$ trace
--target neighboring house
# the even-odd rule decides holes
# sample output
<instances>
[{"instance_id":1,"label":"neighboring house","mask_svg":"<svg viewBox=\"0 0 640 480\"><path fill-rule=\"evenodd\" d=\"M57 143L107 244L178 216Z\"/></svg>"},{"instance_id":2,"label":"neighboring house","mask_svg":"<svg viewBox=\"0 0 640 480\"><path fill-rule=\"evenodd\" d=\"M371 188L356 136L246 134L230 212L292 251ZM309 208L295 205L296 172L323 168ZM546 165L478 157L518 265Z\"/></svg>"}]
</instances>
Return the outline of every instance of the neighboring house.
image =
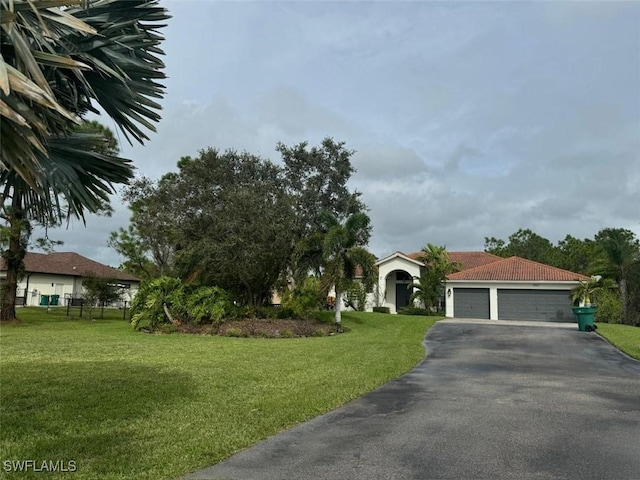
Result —
<instances>
[{"instance_id":1,"label":"neighboring house","mask_svg":"<svg viewBox=\"0 0 640 480\"><path fill-rule=\"evenodd\" d=\"M586 276L517 257L503 258L484 252L449 252L450 259L461 264L462 268L460 272L449 275L445 285L445 308L447 317L491 319L512 319L574 322L575 318L571 309L570 291L582 280L589 280ZM410 289L406 287L426 266L416 259L421 253L407 254L397 252L378 261L381 305L389 307L392 313L409 304Z\"/></svg>"},{"instance_id":2,"label":"neighboring house","mask_svg":"<svg viewBox=\"0 0 640 480\"><path fill-rule=\"evenodd\" d=\"M35 306L43 303L42 296L59 295L59 305L66 305L68 299L81 298L83 294L82 280L85 275L91 274L102 277L116 279L123 288L123 299L130 303L139 287L140 279L134 276L103 264L91 260L76 253L68 252L57 252L48 254L34 253L27 253L24 260L25 268L25 274L18 284L17 305ZM0 278L6 276L4 261L0 259Z\"/></svg>"}]
</instances>

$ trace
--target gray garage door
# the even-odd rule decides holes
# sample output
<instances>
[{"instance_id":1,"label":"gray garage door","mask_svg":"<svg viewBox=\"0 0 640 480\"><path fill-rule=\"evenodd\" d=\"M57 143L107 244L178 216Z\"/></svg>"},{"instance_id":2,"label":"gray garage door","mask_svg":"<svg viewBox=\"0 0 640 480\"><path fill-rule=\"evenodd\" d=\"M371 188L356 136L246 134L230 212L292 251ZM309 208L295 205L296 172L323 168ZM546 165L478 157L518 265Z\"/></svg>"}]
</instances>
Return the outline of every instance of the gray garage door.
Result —
<instances>
[{"instance_id":1,"label":"gray garage door","mask_svg":"<svg viewBox=\"0 0 640 480\"><path fill-rule=\"evenodd\" d=\"M518 290L498 289L498 319L553 321L562 322L572 322L576 321L572 309L572 305L569 296L569 291L563 290Z\"/></svg>"},{"instance_id":2,"label":"gray garage door","mask_svg":"<svg viewBox=\"0 0 640 480\"><path fill-rule=\"evenodd\" d=\"M490 319L489 294L489 288L454 288L454 317L459 318L471 318Z\"/></svg>"}]
</instances>

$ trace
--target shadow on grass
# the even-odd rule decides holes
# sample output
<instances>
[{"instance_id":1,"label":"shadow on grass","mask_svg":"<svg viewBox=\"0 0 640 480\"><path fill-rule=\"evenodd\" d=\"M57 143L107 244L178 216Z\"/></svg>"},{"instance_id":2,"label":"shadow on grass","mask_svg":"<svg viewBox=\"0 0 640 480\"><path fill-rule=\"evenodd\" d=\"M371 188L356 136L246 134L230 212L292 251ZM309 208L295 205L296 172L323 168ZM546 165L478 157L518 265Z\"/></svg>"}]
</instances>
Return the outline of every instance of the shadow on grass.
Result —
<instances>
[{"instance_id":1,"label":"shadow on grass","mask_svg":"<svg viewBox=\"0 0 640 480\"><path fill-rule=\"evenodd\" d=\"M194 383L189 375L183 372L119 361L64 362L42 364L13 362L2 364L2 389L0 398L2 430L0 434L3 459L75 459L80 474L82 465L98 469L129 468L136 461L136 449L133 445L143 446L147 433L144 428L159 410L169 405L179 403L195 394Z\"/></svg>"}]
</instances>

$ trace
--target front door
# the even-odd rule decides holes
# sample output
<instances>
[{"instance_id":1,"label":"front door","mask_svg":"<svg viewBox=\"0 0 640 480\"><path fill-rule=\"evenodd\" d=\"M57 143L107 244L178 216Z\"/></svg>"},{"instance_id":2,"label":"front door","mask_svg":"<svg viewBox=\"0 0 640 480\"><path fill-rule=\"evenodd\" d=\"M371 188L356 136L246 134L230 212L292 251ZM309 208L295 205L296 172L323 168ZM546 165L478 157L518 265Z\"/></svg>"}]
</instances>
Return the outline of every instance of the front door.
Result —
<instances>
[{"instance_id":1,"label":"front door","mask_svg":"<svg viewBox=\"0 0 640 480\"><path fill-rule=\"evenodd\" d=\"M405 307L409 305L409 298L411 294L411 290L408 288L408 284L402 283L396 283L396 312Z\"/></svg>"}]
</instances>

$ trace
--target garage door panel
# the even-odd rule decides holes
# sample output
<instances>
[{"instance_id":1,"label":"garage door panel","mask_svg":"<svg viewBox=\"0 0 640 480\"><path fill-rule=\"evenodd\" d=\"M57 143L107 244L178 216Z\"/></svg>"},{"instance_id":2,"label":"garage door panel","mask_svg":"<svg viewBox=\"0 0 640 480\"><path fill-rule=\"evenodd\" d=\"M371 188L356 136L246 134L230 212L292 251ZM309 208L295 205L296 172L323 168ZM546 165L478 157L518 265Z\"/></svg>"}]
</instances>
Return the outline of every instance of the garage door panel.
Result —
<instances>
[{"instance_id":1,"label":"garage door panel","mask_svg":"<svg viewBox=\"0 0 640 480\"><path fill-rule=\"evenodd\" d=\"M574 322L575 318L573 314L571 302L569 296L569 291L562 290L498 289L498 318L501 319L568 322Z\"/></svg>"},{"instance_id":2,"label":"garage door panel","mask_svg":"<svg viewBox=\"0 0 640 480\"><path fill-rule=\"evenodd\" d=\"M457 318L469 318L490 319L489 292L489 288L454 288L454 316Z\"/></svg>"}]
</instances>

